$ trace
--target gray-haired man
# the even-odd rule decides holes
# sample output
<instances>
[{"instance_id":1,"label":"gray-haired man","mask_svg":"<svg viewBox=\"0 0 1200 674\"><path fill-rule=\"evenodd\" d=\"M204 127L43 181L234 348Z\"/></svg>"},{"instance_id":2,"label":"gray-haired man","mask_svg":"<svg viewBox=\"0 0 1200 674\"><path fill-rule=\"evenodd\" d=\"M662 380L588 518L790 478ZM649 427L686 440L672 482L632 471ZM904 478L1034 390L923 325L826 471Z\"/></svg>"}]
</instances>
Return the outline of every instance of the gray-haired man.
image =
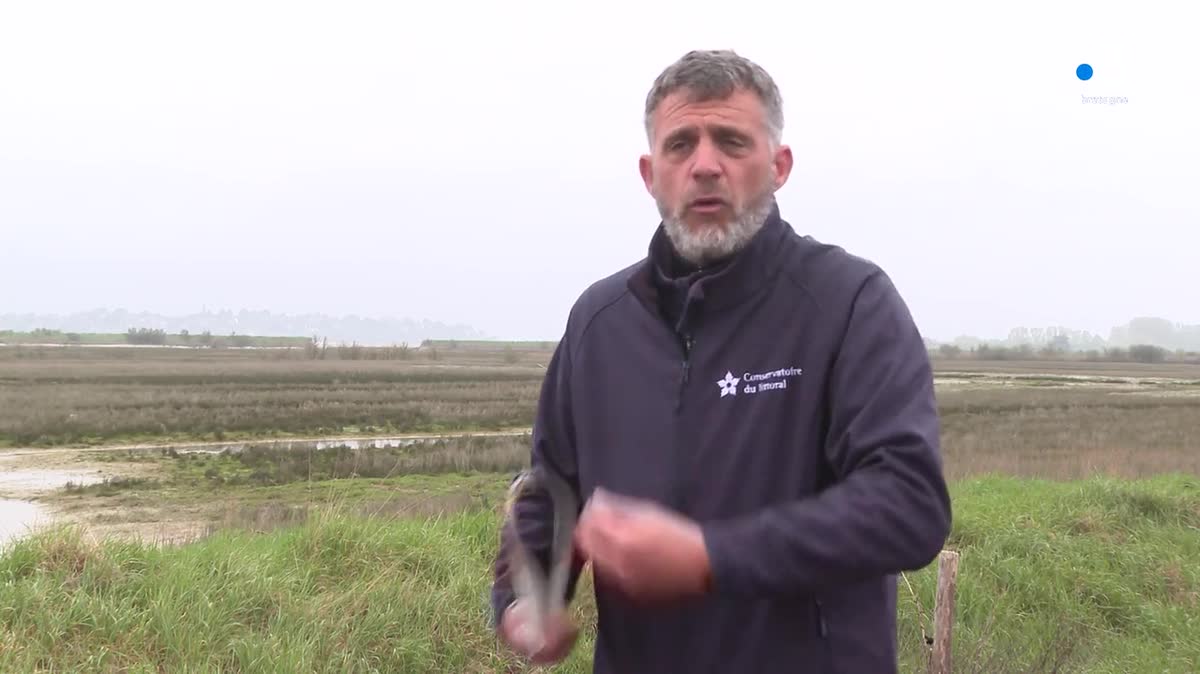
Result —
<instances>
[{"instance_id":1,"label":"gray-haired man","mask_svg":"<svg viewBox=\"0 0 1200 674\"><path fill-rule=\"evenodd\" d=\"M649 152L640 159L641 175L663 218L644 260L592 285L578 298L546 375L535 422L532 465L561 477L587 505L580 514L568 600L585 560L592 564L599 612L594 672L756 672L896 672L895 613L897 572L924 567L937 555L949 532L952 512L942 472L932 373L923 341L893 283L877 265L797 233L781 218L774 194L788 179L794 157L781 138L783 119L780 91L763 68L729 51L695 51L668 67L656 80L645 103ZM495 569L494 610L502 639L536 662L558 662L572 649L578 632L565 616L557 616L530 642L520 630L523 612L514 606L505 553L514 542L505 536ZM522 540L540 555L548 548L551 516L535 502L522 509Z\"/></svg>"}]
</instances>

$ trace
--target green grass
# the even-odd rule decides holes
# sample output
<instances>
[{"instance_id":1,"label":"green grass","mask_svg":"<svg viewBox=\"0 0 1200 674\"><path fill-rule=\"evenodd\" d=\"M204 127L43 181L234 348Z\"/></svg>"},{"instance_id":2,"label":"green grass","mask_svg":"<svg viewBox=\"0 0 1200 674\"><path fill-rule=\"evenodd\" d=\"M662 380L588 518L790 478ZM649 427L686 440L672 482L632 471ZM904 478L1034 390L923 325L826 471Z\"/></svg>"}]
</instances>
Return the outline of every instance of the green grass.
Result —
<instances>
[{"instance_id":1,"label":"green grass","mask_svg":"<svg viewBox=\"0 0 1200 674\"><path fill-rule=\"evenodd\" d=\"M481 594L492 537L487 515L477 513L439 521L366 521L336 518L263 537L227 532L186 547L157 549L113 542L95 549L64 531L24 542L0 560L0 624L4 646L0 651L0 672L26 672L52 666L57 671L117 672L451 672L496 671L501 663L486 625L486 598Z\"/></svg>"},{"instance_id":2,"label":"green grass","mask_svg":"<svg viewBox=\"0 0 1200 674\"><path fill-rule=\"evenodd\" d=\"M487 626L487 595L497 522L491 509L418 519L371 518L334 508L295 526L256 535L232 528L186 546L156 547L109 541L92 545L64 528L25 539L0 557L0 671L186 672L507 672L514 664L498 648ZM1200 652L1200 477L1172 475L1133 481L1098 478L1067 483L988 476L954 484L955 524L949 546L961 551L955 648L956 672L1049 672L1054 659L1069 658L1059 672L1194 672ZM929 626L934 576L933 568L907 575L916 597L902 581L899 605L903 671L921 671L921 625ZM586 636L562 672L589 672L594 612L586 579L576 608ZM450 476L427 478L430 489L454 489Z\"/></svg>"},{"instance_id":3,"label":"green grass","mask_svg":"<svg viewBox=\"0 0 1200 674\"><path fill-rule=\"evenodd\" d=\"M988 477L957 484L953 490L956 520L948 547L960 551L955 651L957 672L1051 671L1055 661L1069 662L1068 670L1094 673L1161 672L1193 672L1200 661L1200 493L1200 478L1178 474L1132 481L1102 478L1070 482ZM920 628L911 609L919 604L932 609L936 568L909 575L918 599L901 583L901 606L906 616L899 634L904 644L920 643ZM908 664L915 666L910 648Z\"/></svg>"}]
</instances>

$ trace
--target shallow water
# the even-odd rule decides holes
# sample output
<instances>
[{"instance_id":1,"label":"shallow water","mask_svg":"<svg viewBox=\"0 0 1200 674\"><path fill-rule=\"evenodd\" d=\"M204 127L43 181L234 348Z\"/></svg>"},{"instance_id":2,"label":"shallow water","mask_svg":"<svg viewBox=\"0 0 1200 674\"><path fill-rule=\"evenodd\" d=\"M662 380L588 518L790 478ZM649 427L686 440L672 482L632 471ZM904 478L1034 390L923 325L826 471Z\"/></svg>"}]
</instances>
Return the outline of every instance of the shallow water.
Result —
<instances>
[{"instance_id":1,"label":"shallow water","mask_svg":"<svg viewBox=\"0 0 1200 674\"><path fill-rule=\"evenodd\" d=\"M182 444L165 446L148 451L173 450L178 453L217 454L225 452L236 453L241 452L250 447L265 447L298 451L321 450L343 447L354 449L377 449L406 447L421 443L435 442L441 440L454 440L461 436L449 435L447 436L404 437L387 437L363 439L299 440L259 440L244 442L233 442L225 444L210 444L196 445Z\"/></svg>"},{"instance_id":2,"label":"shallow water","mask_svg":"<svg viewBox=\"0 0 1200 674\"><path fill-rule=\"evenodd\" d=\"M0 470L0 493L11 490L19 490L24 491L35 490L42 491L60 488L70 483L77 485L84 485L102 482L104 477L97 471L81 471L36 469Z\"/></svg>"},{"instance_id":3,"label":"shallow water","mask_svg":"<svg viewBox=\"0 0 1200 674\"><path fill-rule=\"evenodd\" d=\"M45 510L37 504L26 501L0 499L0 549L13 541L28 534L35 527L48 523L50 519Z\"/></svg>"},{"instance_id":4,"label":"shallow water","mask_svg":"<svg viewBox=\"0 0 1200 674\"><path fill-rule=\"evenodd\" d=\"M377 438L379 439L361 440L329 441L320 441L313 444L314 449L320 450L344 446L351 449L373 448L378 449L410 446L419 442L429 442L436 439L400 438Z\"/></svg>"}]
</instances>

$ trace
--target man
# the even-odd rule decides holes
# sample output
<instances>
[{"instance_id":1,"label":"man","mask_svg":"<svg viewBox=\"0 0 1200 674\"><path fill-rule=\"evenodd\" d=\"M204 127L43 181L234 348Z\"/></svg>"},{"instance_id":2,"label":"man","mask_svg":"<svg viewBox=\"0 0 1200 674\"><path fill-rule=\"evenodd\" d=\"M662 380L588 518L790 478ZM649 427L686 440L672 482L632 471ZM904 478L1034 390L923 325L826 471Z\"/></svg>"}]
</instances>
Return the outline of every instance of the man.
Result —
<instances>
[{"instance_id":1,"label":"man","mask_svg":"<svg viewBox=\"0 0 1200 674\"><path fill-rule=\"evenodd\" d=\"M951 508L942 472L932 374L924 343L894 285L877 265L797 233L782 219L774 195L788 179L794 157L781 140L783 117L779 90L764 69L730 51L695 51L669 67L655 80L644 109L650 151L640 159L641 175L663 218L644 260L587 288L570 312L564 336L548 366L534 429L531 464L564 478L582 501L568 601L586 559L592 565L598 614L594 672L640 673L896 672L896 573L929 565L949 535ZM534 663L557 663L573 649L578 629L559 615L532 641L521 629L523 612L514 607L505 554L514 541L503 538L492 595L500 637ZM522 510L522 540L545 559L552 524L547 506L534 500Z\"/></svg>"}]
</instances>

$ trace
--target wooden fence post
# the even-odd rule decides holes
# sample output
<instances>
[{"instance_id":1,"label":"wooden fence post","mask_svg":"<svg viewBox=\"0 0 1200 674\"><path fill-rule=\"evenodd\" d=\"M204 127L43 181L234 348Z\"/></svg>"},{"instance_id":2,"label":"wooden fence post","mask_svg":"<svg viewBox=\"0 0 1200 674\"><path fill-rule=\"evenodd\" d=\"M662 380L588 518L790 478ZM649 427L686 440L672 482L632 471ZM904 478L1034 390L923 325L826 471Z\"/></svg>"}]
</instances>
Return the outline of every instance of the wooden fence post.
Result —
<instances>
[{"instance_id":1,"label":"wooden fence post","mask_svg":"<svg viewBox=\"0 0 1200 674\"><path fill-rule=\"evenodd\" d=\"M934 609L933 640L929 663L929 674L952 674L952 635L955 610L955 596L959 557L959 552L944 549L938 557L938 571Z\"/></svg>"}]
</instances>

